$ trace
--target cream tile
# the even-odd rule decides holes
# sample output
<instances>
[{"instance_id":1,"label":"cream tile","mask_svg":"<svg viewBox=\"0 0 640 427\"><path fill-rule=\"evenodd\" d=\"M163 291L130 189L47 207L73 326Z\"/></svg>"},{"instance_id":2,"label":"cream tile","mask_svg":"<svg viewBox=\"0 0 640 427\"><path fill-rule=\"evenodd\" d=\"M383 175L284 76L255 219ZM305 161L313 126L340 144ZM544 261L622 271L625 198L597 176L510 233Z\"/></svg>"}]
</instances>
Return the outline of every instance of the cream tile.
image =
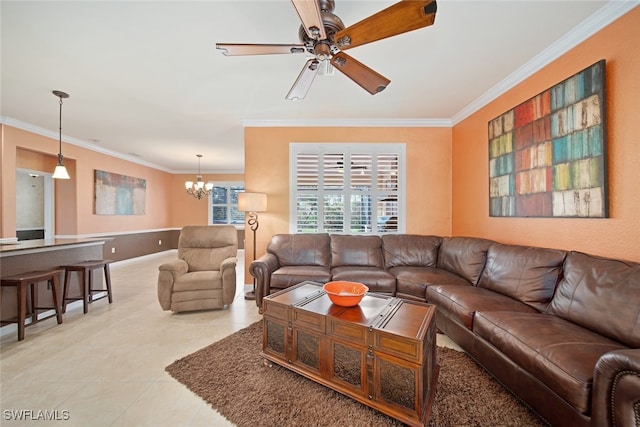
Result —
<instances>
[{"instance_id":1,"label":"cream tile","mask_svg":"<svg viewBox=\"0 0 640 427\"><path fill-rule=\"evenodd\" d=\"M96 382L84 383L79 389L60 404L58 409L68 411L69 419L51 423L54 426L89 426L96 427L112 425L118 417L128 409L150 386L150 382L127 382L110 381L106 382Z\"/></svg>"},{"instance_id":2,"label":"cream tile","mask_svg":"<svg viewBox=\"0 0 640 427\"><path fill-rule=\"evenodd\" d=\"M152 427L164 425L183 426L190 425L194 417L202 404L202 400L187 389L181 384L175 381L167 374L164 381L153 382L118 418L111 427L142 427L147 426Z\"/></svg>"}]
</instances>

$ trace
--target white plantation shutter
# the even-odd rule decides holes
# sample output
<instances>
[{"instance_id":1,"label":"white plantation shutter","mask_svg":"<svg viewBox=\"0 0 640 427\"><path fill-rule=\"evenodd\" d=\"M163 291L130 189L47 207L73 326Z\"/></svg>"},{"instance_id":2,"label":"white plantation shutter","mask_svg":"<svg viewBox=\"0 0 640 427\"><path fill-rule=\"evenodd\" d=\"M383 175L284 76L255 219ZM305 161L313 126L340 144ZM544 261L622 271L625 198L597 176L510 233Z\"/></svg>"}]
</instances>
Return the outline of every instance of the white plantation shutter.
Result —
<instances>
[{"instance_id":1,"label":"white plantation shutter","mask_svg":"<svg viewBox=\"0 0 640 427\"><path fill-rule=\"evenodd\" d=\"M296 233L315 232L347 233L351 234L364 233L394 233L404 229L403 194L402 190L405 144L291 144L292 183L291 216L292 220L291 231Z\"/></svg>"}]
</instances>

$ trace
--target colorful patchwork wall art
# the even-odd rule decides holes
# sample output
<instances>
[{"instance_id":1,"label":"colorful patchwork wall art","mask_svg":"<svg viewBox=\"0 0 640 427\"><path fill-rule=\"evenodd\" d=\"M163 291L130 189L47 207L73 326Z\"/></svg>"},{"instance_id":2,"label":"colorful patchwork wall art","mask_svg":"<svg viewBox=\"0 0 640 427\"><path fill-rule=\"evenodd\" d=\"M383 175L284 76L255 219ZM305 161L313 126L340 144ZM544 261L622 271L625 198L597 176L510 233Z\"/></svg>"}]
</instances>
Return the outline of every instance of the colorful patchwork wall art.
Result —
<instances>
[{"instance_id":1,"label":"colorful patchwork wall art","mask_svg":"<svg viewBox=\"0 0 640 427\"><path fill-rule=\"evenodd\" d=\"M95 214L102 215L141 215L145 214L146 185L146 180L103 171L95 170Z\"/></svg>"},{"instance_id":2,"label":"colorful patchwork wall art","mask_svg":"<svg viewBox=\"0 0 640 427\"><path fill-rule=\"evenodd\" d=\"M601 218L608 217L606 137L605 59L589 67L490 121L488 125L489 143L489 204L490 216L501 217L572 217Z\"/></svg>"}]
</instances>

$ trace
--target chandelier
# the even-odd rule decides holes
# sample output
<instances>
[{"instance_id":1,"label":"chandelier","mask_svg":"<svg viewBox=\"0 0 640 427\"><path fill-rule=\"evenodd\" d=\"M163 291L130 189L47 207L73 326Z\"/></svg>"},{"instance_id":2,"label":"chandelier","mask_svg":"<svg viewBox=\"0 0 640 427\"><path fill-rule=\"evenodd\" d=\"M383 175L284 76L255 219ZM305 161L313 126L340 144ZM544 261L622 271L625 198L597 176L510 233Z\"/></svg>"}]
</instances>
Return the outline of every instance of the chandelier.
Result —
<instances>
[{"instance_id":1,"label":"chandelier","mask_svg":"<svg viewBox=\"0 0 640 427\"><path fill-rule=\"evenodd\" d=\"M203 156L201 154L197 154L198 160L198 172L196 182L190 181L185 181L186 192L194 197L199 200L206 196L210 195L213 187L213 183L209 182L205 184L202 180L202 176L200 170L200 160Z\"/></svg>"}]
</instances>

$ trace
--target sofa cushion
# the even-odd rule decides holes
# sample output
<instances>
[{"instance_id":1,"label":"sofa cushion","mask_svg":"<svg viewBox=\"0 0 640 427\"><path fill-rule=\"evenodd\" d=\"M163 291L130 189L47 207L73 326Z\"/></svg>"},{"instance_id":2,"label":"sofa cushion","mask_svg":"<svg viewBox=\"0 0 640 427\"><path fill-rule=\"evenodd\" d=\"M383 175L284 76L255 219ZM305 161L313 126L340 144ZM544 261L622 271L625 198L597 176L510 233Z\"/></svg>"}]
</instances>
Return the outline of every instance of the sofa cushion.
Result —
<instances>
[{"instance_id":1,"label":"sofa cushion","mask_svg":"<svg viewBox=\"0 0 640 427\"><path fill-rule=\"evenodd\" d=\"M381 236L385 266L387 269L399 266L432 267L436 267L438 253L438 249L442 241L442 237L436 236L409 235L403 234L386 234Z\"/></svg>"},{"instance_id":2,"label":"sofa cushion","mask_svg":"<svg viewBox=\"0 0 640 427\"><path fill-rule=\"evenodd\" d=\"M563 269L564 277L559 284L547 312L558 316L634 348L640 348L640 264L599 257L578 252L570 252L566 258Z\"/></svg>"},{"instance_id":3,"label":"sofa cushion","mask_svg":"<svg viewBox=\"0 0 640 427\"><path fill-rule=\"evenodd\" d=\"M514 298L541 311L545 310L552 298L555 289L561 275L562 265L566 255L566 251L495 243L488 248L486 264L477 285Z\"/></svg>"},{"instance_id":4,"label":"sofa cushion","mask_svg":"<svg viewBox=\"0 0 640 427\"><path fill-rule=\"evenodd\" d=\"M396 295L403 298L406 296L415 297L422 301L426 301L426 287L436 284L447 284L470 285L468 281L460 276L443 269L432 267L402 266L389 268L389 273L396 277Z\"/></svg>"},{"instance_id":5,"label":"sofa cushion","mask_svg":"<svg viewBox=\"0 0 640 427\"><path fill-rule=\"evenodd\" d=\"M380 236L354 235L331 235L331 267L350 266L367 266L380 268L384 268L382 252L382 242Z\"/></svg>"},{"instance_id":6,"label":"sofa cushion","mask_svg":"<svg viewBox=\"0 0 640 427\"><path fill-rule=\"evenodd\" d=\"M490 240L478 238L466 237L445 237L440 245L438 255L437 267L442 268L463 277L473 284L476 285L485 263L487 250L493 242Z\"/></svg>"},{"instance_id":7,"label":"sofa cushion","mask_svg":"<svg viewBox=\"0 0 640 427\"><path fill-rule=\"evenodd\" d=\"M527 313L502 311L477 311L473 325L473 332L490 343L525 371L537 378L557 394L586 416L590 413L591 392L595 365L600 356L610 351L625 348L621 344L558 317L536 312Z\"/></svg>"},{"instance_id":8,"label":"sofa cushion","mask_svg":"<svg viewBox=\"0 0 640 427\"><path fill-rule=\"evenodd\" d=\"M237 231L234 226L224 225L214 225L210 226L184 226L181 230L179 237L178 248L178 258L186 261L190 272L199 271L204 271L219 270L223 260L237 256Z\"/></svg>"},{"instance_id":9,"label":"sofa cushion","mask_svg":"<svg viewBox=\"0 0 640 427\"><path fill-rule=\"evenodd\" d=\"M222 275L220 271L196 271L192 272L186 273L177 277L173 285L173 291L177 292L203 290L223 289Z\"/></svg>"},{"instance_id":10,"label":"sofa cushion","mask_svg":"<svg viewBox=\"0 0 640 427\"><path fill-rule=\"evenodd\" d=\"M322 266L329 267L330 263L330 236L326 233L312 233L310 234L279 234L273 236L267 248L267 252L273 253L277 258L280 266Z\"/></svg>"},{"instance_id":11,"label":"sofa cushion","mask_svg":"<svg viewBox=\"0 0 640 427\"><path fill-rule=\"evenodd\" d=\"M320 283L325 283L331 280L331 274L328 267L316 266L286 266L278 269L271 274L270 288L274 288L283 289L295 285L304 281L308 280Z\"/></svg>"},{"instance_id":12,"label":"sofa cushion","mask_svg":"<svg viewBox=\"0 0 640 427\"><path fill-rule=\"evenodd\" d=\"M469 285L432 285L427 288L427 301L432 304L436 305L441 312L446 313L448 317L471 330L473 327L475 312L479 311L484 311L503 310L507 311L531 313L537 310L523 303L501 294L487 289Z\"/></svg>"},{"instance_id":13,"label":"sofa cushion","mask_svg":"<svg viewBox=\"0 0 640 427\"><path fill-rule=\"evenodd\" d=\"M338 280L353 281L363 283L367 286L371 292L382 293L394 295L396 288L396 281L395 277L386 271L377 267L361 266L344 266L331 268L332 280Z\"/></svg>"}]
</instances>

